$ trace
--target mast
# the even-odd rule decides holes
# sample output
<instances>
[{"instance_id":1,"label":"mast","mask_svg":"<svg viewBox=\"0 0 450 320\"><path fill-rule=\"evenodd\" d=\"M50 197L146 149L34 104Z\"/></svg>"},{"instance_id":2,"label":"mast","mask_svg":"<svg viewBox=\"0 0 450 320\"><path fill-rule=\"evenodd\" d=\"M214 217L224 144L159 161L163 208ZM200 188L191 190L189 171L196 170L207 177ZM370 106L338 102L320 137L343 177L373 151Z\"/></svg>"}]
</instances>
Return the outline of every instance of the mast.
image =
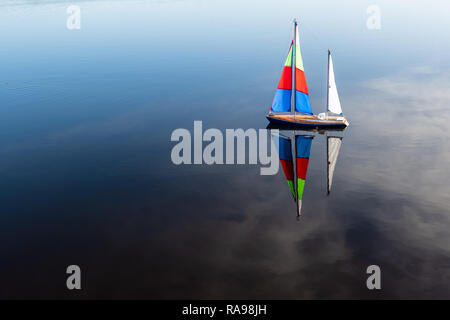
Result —
<instances>
[{"instance_id":1,"label":"mast","mask_svg":"<svg viewBox=\"0 0 450 320\"><path fill-rule=\"evenodd\" d=\"M313 115L311 108L304 70L303 61L300 48L300 43L298 27L297 21L295 19L294 24L294 37L295 43L294 54L295 60L293 68L294 68L294 74L293 78L294 82L294 100L295 112L299 112L300 114L304 114Z\"/></svg>"},{"instance_id":2,"label":"mast","mask_svg":"<svg viewBox=\"0 0 450 320\"><path fill-rule=\"evenodd\" d=\"M293 106L294 114L294 120L296 116L296 91L295 87L296 83L295 81L296 65L295 66L296 60L296 39L297 21L294 17L294 37L293 44L292 67L293 73L292 82L293 98L294 102Z\"/></svg>"},{"instance_id":3,"label":"mast","mask_svg":"<svg viewBox=\"0 0 450 320\"><path fill-rule=\"evenodd\" d=\"M328 48L328 59L327 76L327 100L326 109L326 113L328 113L329 101L329 89L330 87L329 82L329 78L330 62L330 51Z\"/></svg>"}]
</instances>

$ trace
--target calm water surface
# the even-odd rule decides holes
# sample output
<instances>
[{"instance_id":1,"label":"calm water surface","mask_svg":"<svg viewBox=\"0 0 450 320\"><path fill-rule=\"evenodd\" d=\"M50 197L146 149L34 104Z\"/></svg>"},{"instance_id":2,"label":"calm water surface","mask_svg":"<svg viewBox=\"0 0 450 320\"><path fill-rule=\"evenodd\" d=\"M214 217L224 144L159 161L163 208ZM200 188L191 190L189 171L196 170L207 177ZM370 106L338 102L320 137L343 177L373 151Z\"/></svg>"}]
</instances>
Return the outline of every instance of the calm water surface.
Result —
<instances>
[{"instance_id":1,"label":"calm water surface","mask_svg":"<svg viewBox=\"0 0 450 320\"><path fill-rule=\"evenodd\" d=\"M0 298L450 298L450 128L450 59L449 4L444 1L397 3L378 1L382 13L380 31L366 28L366 10L371 1L319 2L304 5L297 1L190 1L0 1L0 262ZM282 170L272 176L260 176L260 165L174 165L170 159L172 130L180 127L193 131L193 120L203 120L203 128L266 128L265 114L271 102L290 41L293 16L299 19L304 64L313 110L321 113L326 102L326 48L332 48L337 82L343 108L351 124L344 133L330 196L326 191L326 135L314 134L303 199L302 216L297 220L295 206ZM82 291L72 293L65 288L66 266L76 264L82 268ZM375 292L366 289L366 267L373 264L381 266L383 290ZM67 30L66 24L68 4L81 6L81 30Z\"/></svg>"}]
</instances>

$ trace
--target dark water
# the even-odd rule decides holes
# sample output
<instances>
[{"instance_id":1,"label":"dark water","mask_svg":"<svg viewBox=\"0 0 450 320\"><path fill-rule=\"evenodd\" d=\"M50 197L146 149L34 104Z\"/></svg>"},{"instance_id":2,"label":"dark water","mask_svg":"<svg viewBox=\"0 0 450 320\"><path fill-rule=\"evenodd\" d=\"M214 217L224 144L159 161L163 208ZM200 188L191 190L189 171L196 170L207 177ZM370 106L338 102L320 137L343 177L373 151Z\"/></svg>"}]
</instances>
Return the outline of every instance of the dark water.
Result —
<instances>
[{"instance_id":1,"label":"dark water","mask_svg":"<svg viewBox=\"0 0 450 320\"><path fill-rule=\"evenodd\" d=\"M0 298L378 298L450 298L450 214L449 210L450 112L449 4L444 1L404 4L378 0L381 11L381 30L369 30L366 26L368 1L322 2L307 5L296 1L214 1L0 1L0 235ZM337 82L344 112L351 123L344 136L329 197L326 192L326 136L317 133L312 144L301 217L296 220L296 208L282 171L272 176L260 176L260 165L174 165L171 160L171 132L177 128L193 129L193 120L203 120L203 128L266 128L265 115L271 102L290 41L293 16L299 17L304 64L313 110L321 113L325 106L326 48L332 48ZM66 290L66 266L75 264L82 268L82 290L75 292ZM381 266L381 291L369 291L366 287L366 267L373 264ZM81 9L81 30L67 30L67 5L76 3Z\"/></svg>"}]
</instances>

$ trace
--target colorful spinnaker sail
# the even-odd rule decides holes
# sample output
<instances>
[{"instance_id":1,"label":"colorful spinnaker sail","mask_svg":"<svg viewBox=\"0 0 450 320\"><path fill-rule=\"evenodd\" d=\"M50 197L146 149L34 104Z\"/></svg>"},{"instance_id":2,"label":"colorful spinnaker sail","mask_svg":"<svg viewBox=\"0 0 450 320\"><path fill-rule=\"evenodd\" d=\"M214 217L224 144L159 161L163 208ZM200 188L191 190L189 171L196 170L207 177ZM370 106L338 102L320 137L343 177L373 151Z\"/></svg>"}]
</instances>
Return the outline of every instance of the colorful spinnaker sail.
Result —
<instances>
[{"instance_id":1,"label":"colorful spinnaker sail","mask_svg":"<svg viewBox=\"0 0 450 320\"><path fill-rule=\"evenodd\" d=\"M279 136L273 136L274 141L278 143L278 151L280 162L282 166L284 173L294 199L295 200L294 172L293 161L291 142L292 139Z\"/></svg>"},{"instance_id":2,"label":"colorful spinnaker sail","mask_svg":"<svg viewBox=\"0 0 450 320\"><path fill-rule=\"evenodd\" d=\"M295 84L295 107L297 112L309 114L313 115L311 108L307 86L306 81L304 70L303 61L300 48L299 36L297 23L295 21Z\"/></svg>"},{"instance_id":3,"label":"colorful spinnaker sail","mask_svg":"<svg viewBox=\"0 0 450 320\"><path fill-rule=\"evenodd\" d=\"M311 145L313 137L301 136L296 136L296 163L297 185L297 205L298 215L300 215L302 202L302 198L305 182L309 160L310 154Z\"/></svg>"},{"instance_id":4,"label":"colorful spinnaker sail","mask_svg":"<svg viewBox=\"0 0 450 320\"><path fill-rule=\"evenodd\" d=\"M289 51L282 73L277 89L271 108L272 111L287 112L291 111L291 103L292 81L292 62L293 58L292 53L292 41L291 43Z\"/></svg>"},{"instance_id":5,"label":"colorful spinnaker sail","mask_svg":"<svg viewBox=\"0 0 450 320\"><path fill-rule=\"evenodd\" d=\"M271 108L271 111L280 112L291 112L292 81L292 77L294 76L295 82L294 88L295 92L294 101L295 99L295 110L296 112L313 115L311 108L309 97L304 70L303 61L301 53L297 23L295 21L295 30L294 41L292 41L289 51L276 92ZM292 64L294 64L295 69L292 73Z\"/></svg>"}]
</instances>

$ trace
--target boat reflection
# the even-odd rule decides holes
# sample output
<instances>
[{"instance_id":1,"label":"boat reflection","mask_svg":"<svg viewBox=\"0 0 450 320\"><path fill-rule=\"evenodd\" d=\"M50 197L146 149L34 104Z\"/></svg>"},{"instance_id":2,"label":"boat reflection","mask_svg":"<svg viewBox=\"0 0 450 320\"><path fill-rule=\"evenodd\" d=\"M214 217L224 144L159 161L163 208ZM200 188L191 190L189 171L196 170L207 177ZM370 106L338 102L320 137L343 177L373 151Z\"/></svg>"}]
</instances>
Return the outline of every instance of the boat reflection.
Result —
<instances>
[{"instance_id":1,"label":"boat reflection","mask_svg":"<svg viewBox=\"0 0 450 320\"><path fill-rule=\"evenodd\" d=\"M324 136L326 140L327 174L327 195L329 195L331 188L336 165L343 138L342 133L343 130L301 130L274 128L269 126L268 128L277 150L282 168L293 198L296 204L298 218L301 214L303 196L306 180L312 142L315 138L320 139L319 135Z\"/></svg>"}]
</instances>

